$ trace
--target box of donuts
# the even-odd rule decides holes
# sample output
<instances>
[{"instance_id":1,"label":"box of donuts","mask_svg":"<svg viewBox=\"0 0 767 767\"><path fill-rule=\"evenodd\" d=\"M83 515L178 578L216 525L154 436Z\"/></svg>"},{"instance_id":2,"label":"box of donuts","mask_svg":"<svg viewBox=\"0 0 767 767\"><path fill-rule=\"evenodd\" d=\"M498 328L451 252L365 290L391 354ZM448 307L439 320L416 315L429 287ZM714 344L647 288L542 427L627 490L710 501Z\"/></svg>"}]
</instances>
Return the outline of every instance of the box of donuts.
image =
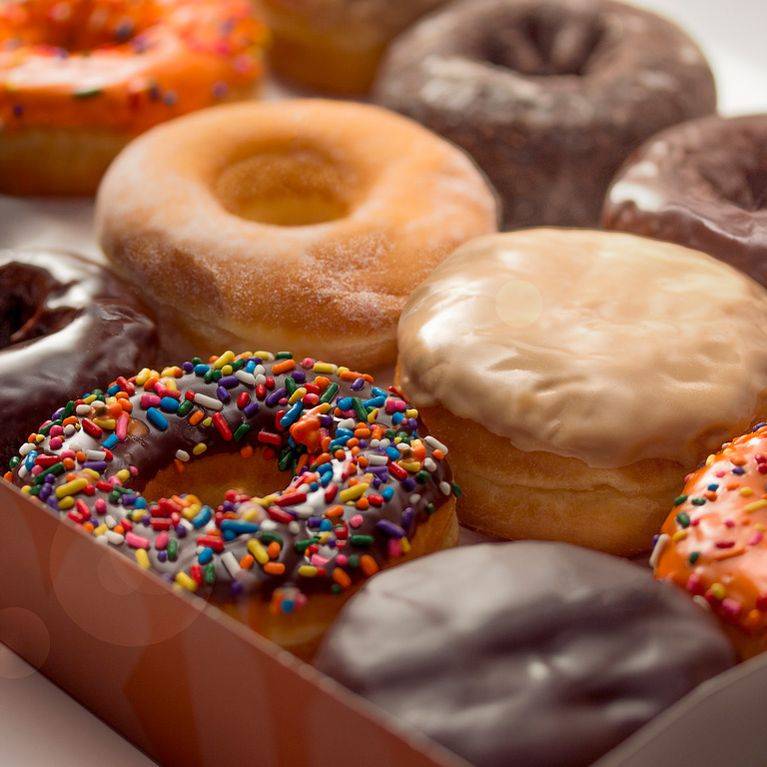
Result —
<instances>
[{"instance_id":1,"label":"box of donuts","mask_svg":"<svg viewBox=\"0 0 767 767\"><path fill-rule=\"evenodd\" d=\"M767 58L737 59L710 3L581 0L4 0L0 16L0 642L159 765L581 767L764 767L767 731L757 720L767 676L767 270L767 121L757 96ZM758 31L756 3L738 0Z\"/></svg>"}]
</instances>

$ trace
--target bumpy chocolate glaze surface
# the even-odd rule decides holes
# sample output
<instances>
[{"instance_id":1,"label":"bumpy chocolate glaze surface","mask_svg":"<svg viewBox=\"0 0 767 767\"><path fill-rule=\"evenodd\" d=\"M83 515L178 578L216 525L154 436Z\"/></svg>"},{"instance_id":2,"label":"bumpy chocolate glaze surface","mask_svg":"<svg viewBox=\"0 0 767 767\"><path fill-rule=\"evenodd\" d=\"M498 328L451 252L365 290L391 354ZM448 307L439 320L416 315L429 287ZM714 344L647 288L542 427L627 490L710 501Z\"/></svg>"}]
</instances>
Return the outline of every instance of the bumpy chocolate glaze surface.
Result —
<instances>
[{"instance_id":1,"label":"bumpy chocolate glaze surface","mask_svg":"<svg viewBox=\"0 0 767 767\"><path fill-rule=\"evenodd\" d=\"M66 394L82 393L120 374L137 369L139 360L152 360L157 342L154 322L136 299L115 275L92 261L70 253L46 250L0 251L0 415L3 425L0 435L0 459L5 465L32 428L52 412Z\"/></svg>"},{"instance_id":2,"label":"bumpy chocolate glaze surface","mask_svg":"<svg viewBox=\"0 0 767 767\"><path fill-rule=\"evenodd\" d=\"M502 198L506 228L545 224L587 226L597 223L605 190L624 158L647 138L667 126L715 111L716 95L712 74L701 52L685 33L666 20L651 13L606 0L464 0L426 18L396 40L383 65L373 96L378 103L410 116L467 150L490 178Z\"/></svg>"},{"instance_id":3,"label":"bumpy chocolate glaze surface","mask_svg":"<svg viewBox=\"0 0 767 767\"><path fill-rule=\"evenodd\" d=\"M423 558L375 577L345 607L322 645L316 663L319 669L479 766L571 767L588 765L703 681L733 664L733 651L711 617L669 585L654 582L648 570L608 555L559 543L519 542L465 546Z\"/></svg>"},{"instance_id":4,"label":"bumpy chocolate glaze surface","mask_svg":"<svg viewBox=\"0 0 767 767\"><path fill-rule=\"evenodd\" d=\"M652 138L635 153L617 175L608 193L603 212L603 223L606 228L622 230L674 242L706 252L748 274L762 284L767 286L767 114L728 118L712 117L691 121L669 129Z\"/></svg>"}]
</instances>

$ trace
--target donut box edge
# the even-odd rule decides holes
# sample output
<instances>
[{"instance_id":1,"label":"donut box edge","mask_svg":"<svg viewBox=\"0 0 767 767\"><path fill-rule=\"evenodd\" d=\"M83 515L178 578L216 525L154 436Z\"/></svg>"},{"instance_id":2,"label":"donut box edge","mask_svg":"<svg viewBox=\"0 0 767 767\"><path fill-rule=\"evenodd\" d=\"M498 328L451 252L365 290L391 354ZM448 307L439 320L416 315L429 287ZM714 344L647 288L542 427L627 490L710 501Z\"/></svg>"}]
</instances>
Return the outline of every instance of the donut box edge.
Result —
<instances>
[{"instance_id":1,"label":"donut box edge","mask_svg":"<svg viewBox=\"0 0 767 767\"><path fill-rule=\"evenodd\" d=\"M11 649L159 764L190 767L241 767L245 755L252 764L305 767L310 764L358 765L363 755L365 767L459 767L466 763L424 738L403 731L369 705L216 608L193 595L179 595L172 587L68 524L6 483L0 483L0 539L4 543L0 564L0 613L22 615L11 634Z\"/></svg>"},{"instance_id":2,"label":"donut box edge","mask_svg":"<svg viewBox=\"0 0 767 767\"><path fill-rule=\"evenodd\" d=\"M240 767L244 754L257 765L305 766L309 764L359 765L362 755L366 767L459 767L467 764L432 742L405 731L368 704L196 596L179 594L153 575L69 525L12 486L0 482L0 539L4 543L0 564L0 612L9 608L33 616L15 632L11 649L159 764L195 767ZM740 767L762 767L767 747L767 730L753 726L753 712L759 710L767 680L767 657L764 653L708 681L600 759L593 767L700 767L711 763L712 754Z\"/></svg>"}]
</instances>

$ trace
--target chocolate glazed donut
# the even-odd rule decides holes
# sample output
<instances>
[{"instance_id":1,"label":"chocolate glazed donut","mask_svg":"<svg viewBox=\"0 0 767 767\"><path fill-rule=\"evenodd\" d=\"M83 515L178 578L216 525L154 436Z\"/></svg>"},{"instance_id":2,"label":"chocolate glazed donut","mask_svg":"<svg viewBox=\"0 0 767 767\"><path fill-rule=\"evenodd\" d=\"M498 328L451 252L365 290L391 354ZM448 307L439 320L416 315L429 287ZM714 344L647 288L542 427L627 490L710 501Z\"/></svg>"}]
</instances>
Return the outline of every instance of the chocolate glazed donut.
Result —
<instances>
[{"instance_id":1,"label":"chocolate glazed donut","mask_svg":"<svg viewBox=\"0 0 767 767\"><path fill-rule=\"evenodd\" d=\"M767 286L767 114L726 119L714 117L691 121L667 130L650 140L632 156L616 177L605 201L603 223L606 228L626 231L678 243L707 253L745 272L762 284Z\"/></svg>"},{"instance_id":2,"label":"chocolate glazed donut","mask_svg":"<svg viewBox=\"0 0 767 767\"><path fill-rule=\"evenodd\" d=\"M0 417L3 425L0 434L0 459L5 464L29 432L30 425L49 415L61 401L63 394L82 393L124 372L131 372L143 361L153 356L157 341L155 326L138 301L113 274L97 264L73 254L50 251L0 251Z\"/></svg>"},{"instance_id":3,"label":"chocolate glazed donut","mask_svg":"<svg viewBox=\"0 0 767 767\"><path fill-rule=\"evenodd\" d=\"M714 112L717 103L713 76L701 52L685 33L668 21L648 12L607 0L463 0L431 15L396 40L386 59L373 96L377 102L411 117L466 149L488 175L503 199L505 228L546 224L588 226L598 223L602 201L610 181L627 155L651 135L670 125Z\"/></svg>"}]
</instances>

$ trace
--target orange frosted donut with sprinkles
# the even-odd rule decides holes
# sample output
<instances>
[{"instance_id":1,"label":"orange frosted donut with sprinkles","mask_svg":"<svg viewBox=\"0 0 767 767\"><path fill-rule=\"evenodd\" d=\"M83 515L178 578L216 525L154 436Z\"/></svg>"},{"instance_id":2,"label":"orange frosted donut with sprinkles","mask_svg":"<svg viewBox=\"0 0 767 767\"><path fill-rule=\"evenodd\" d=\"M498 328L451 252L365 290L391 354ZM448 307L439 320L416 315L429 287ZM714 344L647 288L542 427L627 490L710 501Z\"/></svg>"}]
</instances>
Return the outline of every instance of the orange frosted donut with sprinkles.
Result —
<instances>
[{"instance_id":1,"label":"orange frosted donut with sprinkles","mask_svg":"<svg viewBox=\"0 0 767 767\"><path fill-rule=\"evenodd\" d=\"M651 561L657 578L674 581L700 602L708 605L721 620L742 658L750 657L767 649L767 424L759 423L751 432L723 445L721 451L709 457L704 466L687 477L683 491L677 498L657 540Z\"/></svg>"},{"instance_id":2,"label":"orange frosted donut with sprinkles","mask_svg":"<svg viewBox=\"0 0 767 767\"><path fill-rule=\"evenodd\" d=\"M254 16L247 0L13 0L0 4L0 191L21 194L92 194L108 164L131 137L162 121L221 101L249 97L261 75L265 28Z\"/></svg>"}]
</instances>

